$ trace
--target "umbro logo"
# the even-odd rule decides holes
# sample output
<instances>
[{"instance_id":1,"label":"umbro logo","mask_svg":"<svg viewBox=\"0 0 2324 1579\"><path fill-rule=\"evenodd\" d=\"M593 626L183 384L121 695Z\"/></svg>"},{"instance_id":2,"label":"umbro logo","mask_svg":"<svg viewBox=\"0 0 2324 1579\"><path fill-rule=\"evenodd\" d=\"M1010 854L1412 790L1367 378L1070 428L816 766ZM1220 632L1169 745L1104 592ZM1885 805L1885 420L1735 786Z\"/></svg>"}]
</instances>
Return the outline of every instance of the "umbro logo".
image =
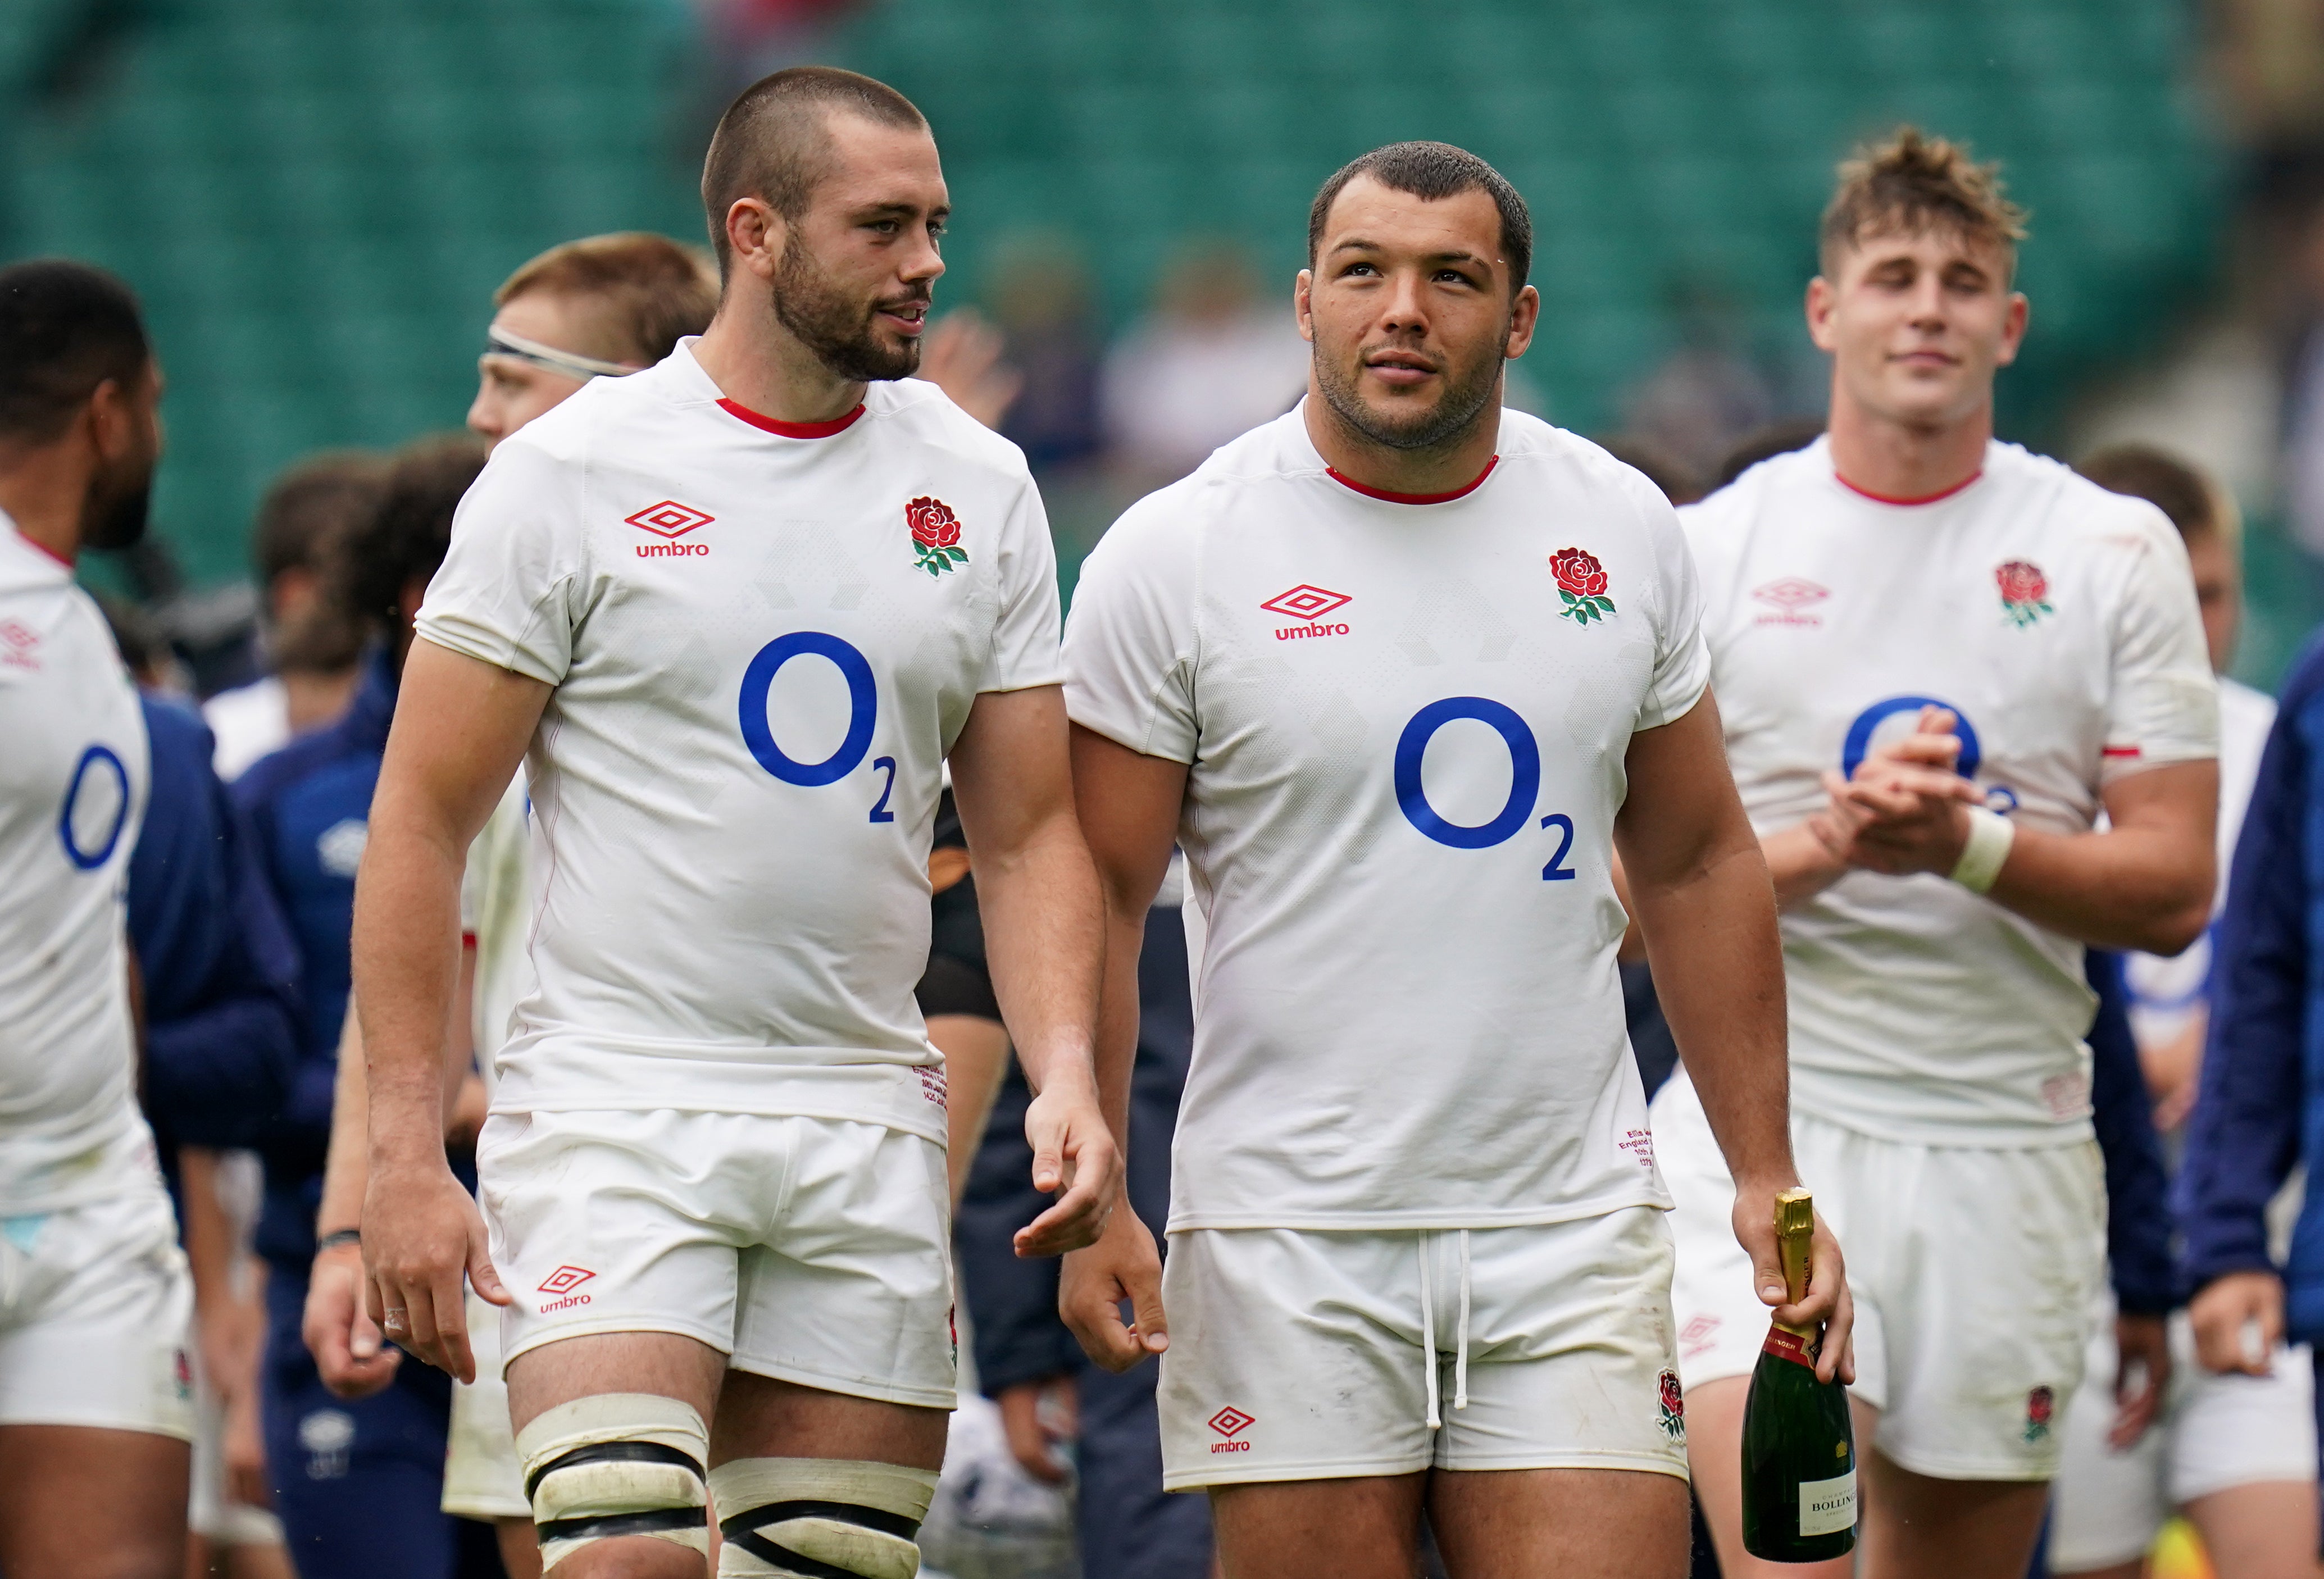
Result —
<instances>
[{"instance_id":1,"label":"umbro logo","mask_svg":"<svg viewBox=\"0 0 2324 1579\"><path fill-rule=\"evenodd\" d=\"M1262 610L1307 623L1292 626L1277 627L1275 633L1278 641L1348 634L1351 628L1345 623L1323 623L1320 617L1337 610L1352 601L1352 596L1308 584L1301 584L1259 605Z\"/></svg>"},{"instance_id":2,"label":"umbro logo","mask_svg":"<svg viewBox=\"0 0 2324 1579\"><path fill-rule=\"evenodd\" d=\"M561 1265L538 1286L540 1291L555 1297L540 1306L540 1311L546 1313L590 1303L591 1296L573 1292L597 1275L594 1271L569 1264Z\"/></svg>"},{"instance_id":3,"label":"umbro logo","mask_svg":"<svg viewBox=\"0 0 2324 1579\"><path fill-rule=\"evenodd\" d=\"M1227 1406L1212 1417L1206 1424L1224 1440L1213 1444L1210 1450L1213 1454L1250 1451L1250 1441L1237 1439L1239 1434L1254 1423L1254 1417L1232 1406Z\"/></svg>"},{"instance_id":4,"label":"umbro logo","mask_svg":"<svg viewBox=\"0 0 2324 1579\"><path fill-rule=\"evenodd\" d=\"M1786 577L1753 589L1751 597L1775 609L1776 613L1761 614L1755 623L1820 626L1821 614L1804 612L1831 596L1828 589L1804 577Z\"/></svg>"},{"instance_id":5,"label":"umbro logo","mask_svg":"<svg viewBox=\"0 0 2324 1579\"><path fill-rule=\"evenodd\" d=\"M710 513L666 499L624 518L627 522L665 539L675 540L715 521ZM636 545L639 557L681 557L708 554L708 544L670 542Z\"/></svg>"}]
</instances>

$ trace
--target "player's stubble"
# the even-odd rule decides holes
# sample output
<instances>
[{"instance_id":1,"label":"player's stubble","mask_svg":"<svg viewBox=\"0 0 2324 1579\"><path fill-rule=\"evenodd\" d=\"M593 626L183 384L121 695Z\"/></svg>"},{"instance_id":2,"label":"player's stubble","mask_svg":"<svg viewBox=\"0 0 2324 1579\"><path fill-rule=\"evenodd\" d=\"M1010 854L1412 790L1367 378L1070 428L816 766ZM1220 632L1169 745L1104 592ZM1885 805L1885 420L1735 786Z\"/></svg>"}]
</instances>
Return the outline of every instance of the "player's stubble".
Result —
<instances>
[{"instance_id":1,"label":"player's stubble","mask_svg":"<svg viewBox=\"0 0 2324 1579\"><path fill-rule=\"evenodd\" d=\"M1434 403L1416 411L1389 410L1368 402L1360 392L1356 376L1371 347L1359 347L1345 356L1319 343L1313 358L1317 387L1336 420L1363 439L1397 450L1420 450L1448 445L1466 433L1495 396L1501 377L1509 322L1505 319L1499 336L1480 342L1476 355L1465 362L1446 361L1447 382Z\"/></svg>"},{"instance_id":2,"label":"player's stubble","mask_svg":"<svg viewBox=\"0 0 2324 1579\"><path fill-rule=\"evenodd\" d=\"M772 302L777 319L836 375L860 382L889 381L908 377L919 368L922 342L913 337L894 346L882 342L873 324L879 311L928 305L933 294L925 282L914 291L891 300L853 298L836 284L805 245L794 238L786 247L773 286Z\"/></svg>"}]
</instances>

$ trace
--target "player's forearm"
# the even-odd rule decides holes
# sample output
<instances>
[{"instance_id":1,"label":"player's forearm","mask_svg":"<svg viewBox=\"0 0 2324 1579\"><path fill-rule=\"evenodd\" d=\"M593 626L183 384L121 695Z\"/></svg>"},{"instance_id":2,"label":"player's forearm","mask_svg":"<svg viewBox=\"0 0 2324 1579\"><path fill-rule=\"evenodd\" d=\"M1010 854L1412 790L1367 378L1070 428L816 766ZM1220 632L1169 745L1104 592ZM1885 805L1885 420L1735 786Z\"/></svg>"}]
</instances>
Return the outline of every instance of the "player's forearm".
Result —
<instances>
[{"instance_id":1,"label":"player's forearm","mask_svg":"<svg viewBox=\"0 0 2324 1579\"><path fill-rule=\"evenodd\" d=\"M1808 902L1840 879L1849 871L1845 862L1832 853L1805 821L1766 837L1760 846L1773 886L1778 910L1788 911Z\"/></svg>"},{"instance_id":2,"label":"player's forearm","mask_svg":"<svg viewBox=\"0 0 2324 1579\"><path fill-rule=\"evenodd\" d=\"M1632 881L1660 1003L1734 1178L1744 1187L1796 1183L1789 1135L1786 1018L1782 959L1771 887L1756 844L1733 846L1678 882L1656 885Z\"/></svg>"},{"instance_id":3,"label":"player's forearm","mask_svg":"<svg viewBox=\"0 0 2324 1579\"><path fill-rule=\"evenodd\" d=\"M364 1048L355 1005L351 1002L343 1030L335 1079L333 1109L321 1196L316 1223L318 1236L360 1226L367 1174L368 1083L364 1063Z\"/></svg>"},{"instance_id":4,"label":"player's forearm","mask_svg":"<svg viewBox=\"0 0 2324 1579\"><path fill-rule=\"evenodd\" d=\"M1110 897L1094 1063L1099 1101L1109 1126L1126 1157L1129 1144L1129 1112L1141 1009L1139 982L1139 962L1144 937L1143 911L1127 915Z\"/></svg>"},{"instance_id":5,"label":"player's forearm","mask_svg":"<svg viewBox=\"0 0 2324 1579\"><path fill-rule=\"evenodd\" d=\"M2020 826L1987 898L2042 927L2090 945L2170 956L2187 948L2209 923L2216 881L2211 846L2162 830L2130 828L2068 836Z\"/></svg>"},{"instance_id":6,"label":"player's forearm","mask_svg":"<svg viewBox=\"0 0 2324 1579\"><path fill-rule=\"evenodd\" d=\"M367 1086L369 1155L372 1168L442 1159L444 1153L444 1051L456 992L459 953L458 901L461 849L450 835L383 817L376 811L357 890L353 936L355 997Z\"/></svg>"},{"instance_id":7,"label":"player's forearm","mask_svg":"<svg viewBox=\"0 0 2324 1579\"><path fill-rule=\"evenodd\" d=\"M976 851L979 901L994 992L1028 1082L1038 1093L1059 1082L1094 1083L1093 1051L1102 950L1102 913L1095 872L1068 803L1041 820L1021 845L996 852Z\"/></svg>"}]
</instances>

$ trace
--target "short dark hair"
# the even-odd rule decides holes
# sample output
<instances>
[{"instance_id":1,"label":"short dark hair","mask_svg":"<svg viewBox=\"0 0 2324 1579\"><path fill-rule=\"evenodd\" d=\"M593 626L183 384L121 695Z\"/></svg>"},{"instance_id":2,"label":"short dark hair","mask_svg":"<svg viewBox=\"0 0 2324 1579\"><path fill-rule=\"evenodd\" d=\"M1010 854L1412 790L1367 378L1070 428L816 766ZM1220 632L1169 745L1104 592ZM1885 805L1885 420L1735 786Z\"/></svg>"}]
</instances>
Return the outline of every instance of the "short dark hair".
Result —
<instances>
[{"instance_id":1,"label":"short dark hair","mask_svg":"<svg viewBox=\"0 0 2324 1579\"><path fill-rule=\"evenodd\" d=\"M489 448L483 440L466 434L429 437L408 444L391 457L376 508L348 536L340 557L339 591L346 608L372 630L392 637L399 632L401 617L400 600L407 585L430 580L447 555L456 508L484 467Z\"/></svg>"},{"instance_id":2,"label":"short dark hair","mask_svg":"<svg viewBox=\"0 0 2324 1579\"><path fill-rule=\"evenodd\" d=\"M297 462L276 477L260 502L252 537L253 563L263 587L290 569L327 570L337 543L375 512L388 470L385 458L372 452L348 449L322 452Z\"/></svg>"},{"instance_id":3,"label":"short dark hair","mask_svg":"<svg viewBox=\"0 0 2324 1579\"><path fill-rule=\"evenodd\" d=\"M2085 478L2109 492L2144 499L2161 509L2184 540L2195 541L2218 531L2223 523L2222 495L2209 477L2193 465L2156 446L2135 442L2125 442L2101 448L2084 457L2074 468Z\"/></svg>"},{"instance_id":4,"label":"short dark hair","mask_svg":"<svg viewBox=\"0 0 2324 1579\"><path fill-rule=\"evenodd\" d=\"M775 72L743 90L724 113L712 136L705 162L701 189L711 238L723 273L730 259L724 219L735 200L758 196L788 221L804 214L827 171L832 143L826 120L833 112L851 113L902 130L927 126L926 117L903 94L872 78L831 67L800 66Z\"/></svg>"},{"instance_id":5,"label":"short dark hair","mask_svg":"<svg viewBox=\"0 0 2324 1579\"><path fill-rule=\"evenodd\" d=\"M153 359L136 299L126 284L107 271L68 259L37 259L0 269L0 441L44 443L58 438L104 382L111 379L128 390L144 377Z\"/></svg>"},{"instance_id":6,"label":"short dark hair","mask_svg":"<svg viewBox=\"0 0 2324 1579\"><path fill-rule=\"evenodd\" d=\"M510 276L493 294L496 307L537 291L579 303L593 344L557 347L613 361L655 365L668 356L683 337L703 333L715 315L719 296L715 267L700 250L648 232L624 232L586 237L561 244L530 259Z\"/></svg>"},{"instance_id":7,"label":"short dark hair","mask_svg":"<svg viewBox=\"0 0 2324 1579\"><path fill-rule=\"evenodd\" d=\"M1441 200L1469 190L1482 189L1491 198L1499 215L1501 247L1510 263L1512 296L1527 282L1534 243L1529 211L1521 195L1487 162L1459 147L1439 142L1416 141L1386 145L1345 164L1323 184L1311 207L1308 226L1308 259L1311 268L1317 259L1331 208L1343 189L1357 177L1367 175L1387 188L1427 200Z\"/></svg>"}]
</instances>

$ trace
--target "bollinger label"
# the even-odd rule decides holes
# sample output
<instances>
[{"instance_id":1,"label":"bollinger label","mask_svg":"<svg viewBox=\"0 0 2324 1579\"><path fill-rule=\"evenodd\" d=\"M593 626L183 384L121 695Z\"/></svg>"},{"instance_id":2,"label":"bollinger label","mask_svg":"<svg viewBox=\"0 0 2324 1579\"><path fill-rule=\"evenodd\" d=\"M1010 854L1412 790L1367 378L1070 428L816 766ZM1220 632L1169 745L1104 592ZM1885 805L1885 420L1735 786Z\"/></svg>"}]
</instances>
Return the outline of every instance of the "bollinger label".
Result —
<instances>
[{"instance_id":1,"label":"bollinger label","mask_svg":"<svg viewBox=\"0 0 2324 1579\"><path fill-rule=\"evenodd\" d=\"M1852 1469L1839 1476L1821 1481L1802 1482L1799 1487L1799 1532L1802 1537L1821 1536L1852 1528L1857 1521L1856 1472Z\"/></svg>"},{"instance_id":2,"label":"bollinger label","mask_svg":"<svg viewBox=\"0 0 2324 1579\"><path fill-rule=\"evenodd\" d=\"M1787 1330L1780 1325L1771 1325L1763 1346L1763 1353L1774 1355L1812 1370L1816 1363L1820 1345L1816 1338Z\"/></svg>"}]
</instances>

